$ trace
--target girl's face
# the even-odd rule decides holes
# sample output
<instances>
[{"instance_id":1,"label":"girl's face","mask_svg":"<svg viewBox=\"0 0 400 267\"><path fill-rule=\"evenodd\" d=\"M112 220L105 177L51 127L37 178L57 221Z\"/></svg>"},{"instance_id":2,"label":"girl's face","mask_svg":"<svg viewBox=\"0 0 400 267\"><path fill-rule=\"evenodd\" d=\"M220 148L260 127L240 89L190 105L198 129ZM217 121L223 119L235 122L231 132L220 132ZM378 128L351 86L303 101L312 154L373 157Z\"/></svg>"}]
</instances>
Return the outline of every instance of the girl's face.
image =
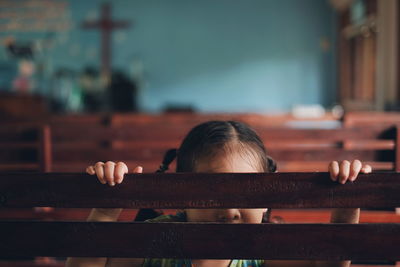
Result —
<instances>
[{"instance_id":1,"label":"girl's face","mask_svg":"<svg viewBox=\"0 0 400 267\"><path fill-rule=\"evenodd\" d=\"M185 209L188 222L214 222L237 223L262 223L263 214L268 209ZM213 173L248 173L261 172L254 166L257 164L251 164L248 158L244 158L244 156L239 153L234 153L227 156L216 156L212 159L199 161L196 166L196 172Z\"/></svg>"}]
</instances>

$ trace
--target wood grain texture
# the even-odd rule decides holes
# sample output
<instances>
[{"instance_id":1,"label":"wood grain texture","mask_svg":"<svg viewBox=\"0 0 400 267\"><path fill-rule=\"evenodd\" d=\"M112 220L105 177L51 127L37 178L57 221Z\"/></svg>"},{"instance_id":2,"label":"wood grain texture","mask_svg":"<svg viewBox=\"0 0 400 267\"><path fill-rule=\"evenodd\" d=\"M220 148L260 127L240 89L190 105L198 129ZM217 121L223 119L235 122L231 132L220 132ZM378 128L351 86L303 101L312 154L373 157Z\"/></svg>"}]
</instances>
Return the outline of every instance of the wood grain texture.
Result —
<instances>
[{"instance_id":1,"label":"wood grain texture","mask_svg":"<svg viewBox=\"0 0 400 267\"><path fill-rule=\"evenodd\" d=\"M204 173L134 174L126 175L123 184L112 187L99 183L95 177L86 174L62 173L1 173L0 178L0 207L29 207L48 206L77 208L100 207L131 208L229 208L233 207L238 208L338 208L342 207L383 208L400 207L400 173L384 173L360 174L356 182L343 185L331 181L328 173L316 173L222 173L216 174Z\"/></svg>"},{"instance_id":2,"label":"wood grain texture","mask_svg":"<svg viewBox=\"0 0 400 267\"><path fill-rule=\"evenodd\" d=\"M2 238L0 245L1 255L6 257L31 256L73 256L142 257L223 259L232 257L241 258L289 259L370 260L400 260L400 224L226 224L204 223L133 223L75 222L0 222L0 234Z\"/></svg>"}]
</instances>

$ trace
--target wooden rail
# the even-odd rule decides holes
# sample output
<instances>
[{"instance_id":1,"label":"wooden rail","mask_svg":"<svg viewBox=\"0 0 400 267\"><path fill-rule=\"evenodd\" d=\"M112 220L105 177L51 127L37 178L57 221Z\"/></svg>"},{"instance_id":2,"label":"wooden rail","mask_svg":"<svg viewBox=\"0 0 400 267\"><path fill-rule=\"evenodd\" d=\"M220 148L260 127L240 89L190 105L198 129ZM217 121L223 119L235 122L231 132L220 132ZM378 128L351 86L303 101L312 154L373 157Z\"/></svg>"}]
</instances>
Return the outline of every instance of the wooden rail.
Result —
<instances>
[{"instance_id":1,"label":"wooden rail","mask_svg":"<svg viewBox=\"0 0 400 267\"><path fill-rule=\"evenodd\" d=\"M400 224L225 224L203 223L126 223L118 222L114 223L102 222L0 222L0 234L3 239L0 243L1 255L9 257L32 256L45 256L134 257L193 258L220 259L233 258L289 259L370 260L400 260Z\"/></svg>"},{"instance_id":2,"label":"wooden rail","mask_svg":"<svg viewBox=\"0 0 400 267\"><path fill-rule=\"evenodd\" d=\"M268 154L276 160L280 171L325 171L330 160L359 159L372 165L374 170L394 170L399 166L397 154L398 141L395 127L385 126L372 126L359 128L315 129L307 129L275 128L256 126L255 128L267 147ZM52 128L53 162L53 170L65 172L81 171L85 169L86 165L92 162L110 160L128 162L134 165L142 164L148 170L157 169L167 148L178 148L184 136L193 125L186 124L136 125L96 125L92 126L78 125L74 127L58 125Z\"/></svg>"},{"instance_id":3,"label":"wooden rail","mask_svg":"<svg viewBox=\"0 0 400 267\"><path fill-rule=\"evenodd\" d=\"M0 129L0 171L24 170L25 171L42 171L46 172L50 170L52 163L51 135L49 126L45 125L33 124L24 123L26 124L3 125Z\"/></svg>"},{"instance_id":4,"label":"wooden rail","mask_svg":"<svg viewBox=\"0 0 400 267\"><path fill-rule=\"evenodd\" d=\"M400 260L400 224L235 224L199 223L52 222L3 221L0 225L0 252L1 257L49 256L163 257L192 258L238 258L360 260ZM400 205L400 173L377 173L360 176L356 182L342 185L330 181L327 173L285 173L265 174L261 173L241 174L191 174L187 173L169 174L132 174L127 176L123 184L112 187L98 183L94 177L84 174L46 173L1 173L0 178L0 206L7 207L55 206L60 207L99 207L212 208L235 207L247 208L264 207L296 208L335 207L395 207Z\"/></svg>"},{"instance_id":5,"label":"wooden rail","mask_svg":"<svg viewBox=\"0 0 400 267\"><path fill-rule=\"evenodd\" d=\"M384 173L360 174L357 182L341 185L331 181L328 173L315 172L313 173L229 173L217 174L213 173L127 174L123 184L112 187L100 184L96 178L87 174L59 173L0 173L0 207L30 207L47 206L77 208L99 207L138 208L227 208L231 207L242 208L255 208L259 207L280 208L348 208L352 207L371 208L377 208L396 207L400 206L400 173Z\"/></svg>"}]
</instances>

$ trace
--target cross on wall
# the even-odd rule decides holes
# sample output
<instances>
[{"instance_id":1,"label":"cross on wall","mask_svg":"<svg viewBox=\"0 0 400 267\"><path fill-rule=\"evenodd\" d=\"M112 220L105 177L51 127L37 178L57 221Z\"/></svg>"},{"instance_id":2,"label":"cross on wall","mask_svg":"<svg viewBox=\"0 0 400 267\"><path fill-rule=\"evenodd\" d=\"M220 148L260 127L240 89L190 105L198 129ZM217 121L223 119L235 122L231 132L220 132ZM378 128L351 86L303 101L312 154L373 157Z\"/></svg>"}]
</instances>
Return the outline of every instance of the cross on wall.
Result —
<instances>
[{"instance_id":1,"label":"cross on wall","mask_svg":"<svg viewBox=\"0 0 400 267\"><path fill-rule=\"evenodd\" d=\"M111 5L108 3L104 3L101 8L101 16L99 20L95 21L86 21L81 24L84 29L99 29L101 32L101 72L103 76L109 78L111 73L111 59L112 55L111 40L111 35L113 30L116 29L129 28L131 23L125 20L112 20L111 15Z\"/></svg>"}]
</instances>

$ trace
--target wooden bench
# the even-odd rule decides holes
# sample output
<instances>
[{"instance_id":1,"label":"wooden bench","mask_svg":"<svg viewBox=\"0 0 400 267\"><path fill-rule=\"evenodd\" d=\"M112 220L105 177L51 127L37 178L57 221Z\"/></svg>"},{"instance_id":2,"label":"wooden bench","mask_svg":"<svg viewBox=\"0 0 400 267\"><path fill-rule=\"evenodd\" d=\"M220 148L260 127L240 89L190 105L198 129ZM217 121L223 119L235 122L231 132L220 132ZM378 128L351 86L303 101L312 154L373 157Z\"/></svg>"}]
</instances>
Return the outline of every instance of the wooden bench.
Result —
<instances>
[{"instance_id":1,"label":"wooden bench","mask_svg":"<svg viewBox=\"0 0 400 267\"><path fill-rule=\"evenodd\" d=\"M302 118L296 117L289 113L277 114L237 113L169 113L159 114L129 113L106 113L86 114L64 115L43 116L39 119L36 119L37 122L52 125L50 126L83 124L90 125L112 125L116 126L121 125L144 125L155 124L159 125L176 124L188 124L195 125L201 122L209 120L238 120L254 126L269 127L306 127L319 128L343 124L344 127L365 126L369 126L373 124L385 125L389 126L400 123L400 112L368 112L364 111L360 112L353 111L351 112L346 112L341 119L328 112L325 116L313 118Z\"/></svg>"},{"instance_id":2,"label":"wooden bench","mask_svg":"<svg viewBox=\"0 0 400 267\"><path fill-rule=\"evenodd\" d=\"M395 261L400 259L400 223L378 224L261 224L179 223L45 222L17 221L1 221L0 226L0 248L2 257L50 256L61 257L72 256L139 257L219 258L313 259L338 260L350 259L360 261L383 260ZM161 208L258 208L262 207L279 208L348 208L352 207L383 208L400 206L400 173L376 173L362 176L358 182L342 185L331 182L326 173L224 174L144 174L128 175L123 185L116 187L108 187L100 184L87 175L82 174L18 173L1 173L0 178L0 206L10 208L49 206L71 208L104 207L142 208L146 207ZM246 239L250 242L238 242Z\"/></svg>"},{"instance_id":3,"label":"wooden bench","mask_svg":"<svg viewBox=\"0 0 400 267\"><path fill-rule=\"evenodd\" d=\"M169 148L178 147L184 136L193 125L187 124L164 124L160 125L153 123L149 125L145 124L150 118L157 122L160 117L142 116L135 117L131 116L127 118L138 120L132 126L124 124L117 126L99 126L53 127L54 170L65 172L81 172L89 165L101 160L125 161L131 168L137 165L143 165L145 172L154 172L160 164L164 153ZM398 165L396 153L397 131L394 127L377 127L326 129L300 129L260 127L255 128L266 144L269 153L278 163L278 171L326 171L329 161L334 160L355 159L357 158L372 165L375 170L394 170ZM390 216L394 220L398 220L397 214L387 211L385 215L375 216L373 211L366 219L381 218L376 220L386 220L381 216ZM80 211L75 214L71 213L62 213L75 218L87 215L90 211ZM290 221L291 215L276 214L286 221ZM169 118L181 123L186 117L174 117ZM55 218L61 217L58 213L48 214ZM308 211L302 215L314 216ZM175 169L174 162L170 168ZM125 218L132 218L136 215L128 216ZM317 222L325 217L320 217Z\"/></svg>"},{"instance_id":4,"label":"wooden bench","mask_svg":"<svg viewBox=\"0 0 400 267\"><path fill-rule=\"evenodd\" d=\"M386 126L396 125L400 124L400 112L372 112L362 111L364 112L359 111L359 112L354 111L352 112L347 112L343 118L343 123L344 127L370 126L373 125L388 125Z\"/></svg>"},{"instance_id":5,"label":"wooden bench","mask_svg":"<svg viewBox=\"0 0 400 267\"><path fill-rule=\"evenodd\" d=\"M336 125L340 124L340 118L337 118L329 113L324 116L316 118L298 118L289 113L279 114L268 114L246 113L195 113L191 114L179 113L151 115L149 114L134 114L136 115L129 114L117 113L110 116L110 124L115 126L122 125L148 125L152 124L157 125L168 125L172 124L179 125L186 124L192 127L205 121L216 120L234 120L243 122L253 126L270 127L284 127L288 128L301 126L325 127L328 125Z\"/></svg>"},{"instance_id":6,"label":"wooden bench","mask_svg":"<svg viewBox=\"0 0 400 267\"><path fill-rule=\"evenodd\" d=\"M153 170L158 168L163 152L170 147L177 147L186 133L194 126L202 122L210 120L240 120L257 127L280 127L284 129L290 128L289 123L302 121L325 122L337 121L331 114L319 119L300 119L287 114L279 115L239 114L165 114L157 115L135 114L105 114L69 115L44 117L41 122L49 125L54 135L51 142L54 146L53 153L55 160L54 171L80 171L86 167L87 163L103 159L115 159L122 157L125 161L130 159L133 165L138 163L134 156L141 159L140 163L144 164L146 170ZM297 171L296 166L284 163L281 170L292 170ZM95 135L101 133L101 140L94 144ZM113 154L119 154L118 158L109 153L112 150L118 150ZM78 157L71 157L74 153L78 153ZM315 169L314 165L307 170ZM118 133L118 127L123 133ZM93 158L92 154L99 155ZM76 159L74 164L71 158ZM88 129L93 129L91 134ZM383 167L387 168L388 162ZM129 133L133 131L137 134Z\"/></svg>"},{"instance_id":7,"label":"wooden bench","mask_svg":"<svg viewBox=\"0 0 400 267\"><path fill-rule=\"evenodd\" d=\"M39 171L46 172L51 169L51 145L50 128L46 125L42 125L23 123L11 123L7 124L3 124L0 130L0 171Z\"/></svg>"},{"instance_id":8,"label":"wooden bench","mask_svg":"<svg viewBox=\"0 0 400 267\"><path fill-rule=\"evenodd\" d=\"M74 116L61 119L67 124L51 126L52 134L52 139L54 171L74 172L82 172L86 166L99 160L118 160L127 162L132 167L138 164L144 165L146 172L153 172L158 168L164 152L170 147L178 147L181 140L186 133L197 121L188 121L195 116L166 116L169 124L157 125L162 116L139 115L123 117L111 123L101 117L89 115L81 117L79 122L75 124ZM256 129L264 140L269 152L278 162L279 171L309 171L314 170L325 171L330 160L353 159L358 158L373 164L374 170L392 170L398 166L396 152L397 133L395 128L387 127L348 128L344 129L299 129L262 127L258 126ZM33 219L40 219L75 218L81 218L87 215L88 211L81 210L66 212L55 210L46 214L36 214L29 211L25 211L26 216ZM4 218L19 218L24 215L9 211L0 215ZM134 127L125 124L130 120L134 120L140 126ZM230 119L225 115L219 115L219 118ZM171 122L182 123L177 126ZM155 123L145 124L150 121Z\"/></svg>"},{"instance_id":9,"label":"wooden bench","mask_svg":"<svg viewBox=\"0 0 400 267\"><path fill-rule=\"evenodd\" d=\"M57 115L53 116L43 117L40 122L48 124L52 126L56 125L76 125L80 124L93 125L111 125L115 126L122 125L150 125L187 124L193 126L202 122L212 120L238 120L254 126L283 127L291 127L298 126L298 123L309 123L313 125L323 124L324 125L329 124L336 125L341 120L329 113L324 116L316 118L298 118L288 113L278 114L239 113L166 113L156 114L134 113L98 113L94 114Z\"/></svg>"},{"instance_id":10,"label":"wooden bench","mask_svg":"<svg viewBox=\"0 0 400 267\"><path fill-rule=\"evenodd\" d=\"M33 172L47 172L51 170L51 139L49 126L41 124L31 123L13 123L4 123L0 129L0 172L13 171L23 171L28 173ZM45 207L33 207L24 211L13 209L0 209L0 218L5 218L9 217L13 218L17 215L26 218L49 218L49 213L55 212L53 208Z\"/></svg>"},{"instance_id":11,"label":"wooden bench","mask_svg":"<svg viewBox=\"0 0 400 267\"><path fill-rule=\"evenodd\" d=\"M331 160L358 159L370 163L375 170L399 170L400 166L397 161L397 131L396 127L381 126L371 127L327 129L303 129L255 127L255 129L263 140L269 153L278 163L279 171L325 171L328 164ZM192 126L186 125L170 125L114 126L100 126L52 127L53 158L54 170L65 172L83 171L88 164L106 160L123 161L131 166L142 165L146 171L153 171L157 169L166 150L170 148L177 148L186 134Z\"/></svg>"},{"instance_id":12,"label":"wooden bench","mask_svg":"<svg viewBox=\"0 0 400 267\"><path fill-rule=\"evenodd\" d=\"M119 160L128 161L130 165L143 164L146 170L151 171L157 169L165 150L174 147L178 147L185 134L197 123L211 119L241 119L255 127L262 137L271 155L278 161L280 171L304 171L325 170L328 161L338 159L359 158L372 163L375 170L396 170L395 153L397 136L395 130L389 130L390 126L363 126L356 129L294 129L286 127L273 128L269 126L278 124L268 122L269 116L246 114L237 114L233 115L221 114L199 115L194 114L188 115L143 115L104 114L100 115L61 116L49 119L52 135L51 144L53 145L52 156L55 162L53 170L60 171L82 171L90 163L100 160ZM39 167L33 164L24 166L31 169ZM3 147L10 146L6 141L2 141ZM46 163L47 170L51 169L50 164ZM8 153L8 160L14 157ZM20 143L25 140L20 140L19 145L28 145ZM16 165L9 165L10 170Z\"/></svg>"},{"instance_id":13,"label":"wooden bench","mask_svg":"<svg viewBox=\"0 0 400 267\"><path fill-rule=\"evenodd\" d=\"M395 168L396 153L395 152L397 136L395 128L379 127L356 128L328 130L324 129L299 129L260 127L262 116L238 115L231 117L227 115L182 115L178 116L166 115L153 116L149 115L125 116L118 114L113 116L103 115L70 116L60 117L57 124L55 117L51 127L54 164L53 171L76 172L82 172L87 165L100 160L119 160L127 162L131 167L137 164L144 165L145 171L152 172L158 168L164 152L170 147L178 147L181 140L186 133L193 125L199 123L201 119L226 119L251 118L258 123L256 129L263 138L271 155L277 160L280 171L295 171L326 170L329 160L351 159L358 158L372 163L374 170L378 169L391 170ZM87 216L88 210L65 211L56 209L46 213L38 213L28 210L17 212L10 210L4 210L0 213L0 217L11 219L22 217L41 220L52 220L60 218L69 219L81 219ZM134 212L125 215L121 218L131 219L135 216ZM388 214L375 217L393 216L393 220L397 220L397 215ZM291 215L283 216L286 221L290 221ZM376 216L372 214L365 219L370 220ZM314 216L307 211L304 215ZM157 125L161 121L165 123Z\"/></svg>"}]
</instances>

